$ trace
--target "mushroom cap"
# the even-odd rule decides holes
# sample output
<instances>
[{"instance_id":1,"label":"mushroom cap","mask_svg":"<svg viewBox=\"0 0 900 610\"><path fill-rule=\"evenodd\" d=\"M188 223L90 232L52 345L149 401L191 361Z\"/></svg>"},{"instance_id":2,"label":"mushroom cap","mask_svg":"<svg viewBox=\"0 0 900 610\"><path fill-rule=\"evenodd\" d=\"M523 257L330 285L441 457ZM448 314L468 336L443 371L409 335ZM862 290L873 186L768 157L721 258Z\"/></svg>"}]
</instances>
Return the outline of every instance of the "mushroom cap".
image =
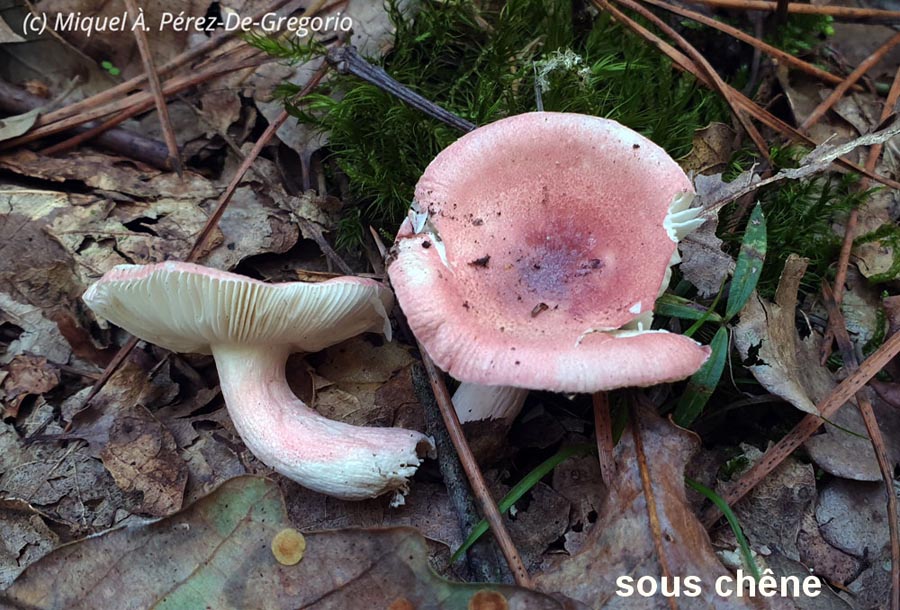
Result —
<instances>
[{"instance_id":1,"label":"mushroom cap","mask_svg":"<svg viewBox=\"0 0 900 610\"><path fill-rule=\"evenodd\" d=\"M642 331L673 261L677 261L676 239L697 222L683 217L694 188L680 167L656 144L614 121L582 115L540 112L509 117L468 133L439 154L430 164L417 184L411 216L401 225L389 270L391 282L411 329L438 366L464 382L563 391L594 391L630 386L644 386L681 379L695 372L708 356L708 349L685 337L660 331ZM618 330L636 324L639 330Z\"/></svg>"},{"instance_id":2,"label":"mushroom cap","mask_svg":"<svg viewBox=\"0 0 900 610\"><path fill-rule=\"evenodd\" d=\"M175 352L211 353L210 346L216 344L290 345L294 351L317 351L366 331L382 332L390 338L390 325L387 314L393 302L392 291L376 281L362 278L342 277L319 283L294 282L271 284L243 276L194 264L170 261L152 265L119 265L110 270L87 290L83 299L94 312L138 337Z\"/></svg>"}]
</instances>

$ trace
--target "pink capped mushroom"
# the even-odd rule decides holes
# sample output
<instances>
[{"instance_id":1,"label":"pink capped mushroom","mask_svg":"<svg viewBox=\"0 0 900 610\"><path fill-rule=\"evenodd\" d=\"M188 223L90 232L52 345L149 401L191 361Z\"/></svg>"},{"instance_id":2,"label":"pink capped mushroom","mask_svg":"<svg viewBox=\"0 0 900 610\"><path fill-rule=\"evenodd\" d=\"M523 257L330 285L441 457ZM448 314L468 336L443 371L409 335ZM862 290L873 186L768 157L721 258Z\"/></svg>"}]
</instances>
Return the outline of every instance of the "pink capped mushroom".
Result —
<instances>
[{"instance_id":1,"label":"pink capped mushroom","mask_svg":"<svg viewBox=\"0 0 900 610\"><path fill-rule=\"evenodd\" d=\"M429 165L417 185L410 215L399 230L389 267L389 277L411 329L436 364L463 383L454 400L461 420L513 416L524 400L521 392L478 391L467 384L571 392L592 392L682 380L696 371L708 357L709 349L684 336L650 328L655 301L669 283L670 266L678 262L677 241L701 224L697 208L689 208L694 195L692 184L680 167L657 144L613 121L585 115L539 112L510 117L470 132L441 152Z\"/></svg>"},{"instance_id":2,"label":"pink capped mushroom","mask_svg":"<svg viewBox=\"0 0 900 610\"><path fill-rule=\"evenodd\" d=\"M390 339L390 324L386 314L393 302L391 291L376 281L345 276L320 283L297 282L270 284L242 276L187 263L168 262L154 265L121 265L111 270L89 288L83 299L94 312L138 337L175 352L211 353L216 361L222 394L234 425L250 452L274 470L310 489L343 499L364 499L395 491L394 503L401 503L409 480L426 454L433 451L432 440L418 432L396 428L366 428L326 419L300 401L289 388L285 375L286 360L293 351L314 352L364 332L382 332Z\"/></svg>"}]
</instances>

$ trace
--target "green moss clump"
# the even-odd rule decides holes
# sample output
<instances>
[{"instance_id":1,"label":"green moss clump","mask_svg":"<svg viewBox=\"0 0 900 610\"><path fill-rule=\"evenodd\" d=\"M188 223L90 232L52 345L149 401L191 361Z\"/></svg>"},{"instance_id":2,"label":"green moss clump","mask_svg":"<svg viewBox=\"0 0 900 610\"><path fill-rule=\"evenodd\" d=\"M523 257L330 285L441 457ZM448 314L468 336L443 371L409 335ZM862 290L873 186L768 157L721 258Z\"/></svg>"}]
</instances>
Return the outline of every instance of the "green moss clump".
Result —
<instances>
[{"instance_id":1,"label":"green moss clump","mask_svg":"<svg viewBox=\"0 0 900 610\"><path fill-rule=\"evenodd\" d=\"M793 253L811 259L802 283L803 291L817 292L823 280L833 278L833 266L839 254L843 238L834 231L833 224L845 218L850 211L864 202L870 192L858 190L859 177L854 174L831 174L806 180L785 181L759 191L757 195L766 215L768 235L768 251L757 289L764 297L773 298L787 256ZM739 246L742 233L721 236L736 250ZM720 226L727 226L727 221Z\"/></svg>"},{"instance_id":2,"label":"green moss clump","mask_svg":"<svg viewBox=\"0 0 900 610\"><path fill-rule=\"evenodd\" d=\"M445 108L479 125L537 108L534 79L540 80L544 110L578 112L615 119L647 136L677 157L689 152L694 129L728 115L724 105L714 93L696 87L693 78L677 72L659 51L601 14L573 14L571 0L509 0L497 11L479 10L470 0L422 0L414 17L403 16L393 0L387 4L397 31L392 51L378 62L395 79ZM407 212L415 183L429 162L461 134L349 75L330 79L326 91L289 104L295 115L329 133L330 151L349 180L353 197L339 235L339 245L347 247L361 239L363 226L370 224L392 234Z\"/></svg>"},{"instance_id":3,"label":"green moss clump","mask_svg":"<svg viewBox=\"0 0 900 610\"><path fill-rule=\"evenodd\" d=\"M892 263L888 269L881 273L871 275L868 279L873 283L881 283L891 281L900 277L900 227L891 223L885 223L875 230L859 237L854 241L854 245L860 245L870 243L877 242L881 248L892 251Z\"/></svg>"}]
</instances>

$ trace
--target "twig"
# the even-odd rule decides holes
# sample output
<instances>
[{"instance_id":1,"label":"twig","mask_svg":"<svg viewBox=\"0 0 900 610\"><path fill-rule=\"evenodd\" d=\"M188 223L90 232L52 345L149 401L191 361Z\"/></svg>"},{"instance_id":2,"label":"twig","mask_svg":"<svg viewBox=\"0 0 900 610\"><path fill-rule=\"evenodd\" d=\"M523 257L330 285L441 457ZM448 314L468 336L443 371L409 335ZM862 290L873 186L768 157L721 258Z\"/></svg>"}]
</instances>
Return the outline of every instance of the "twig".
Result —
<instances>
[{"instance_id":1,"label":"twig","mask_svg":"<svg viewBox=\"0 0 900 610\"><path fill-rule=\"evenodd\" d=\"M854 84L893 48L900 43L900 32L897 32L864 60L860 64L841 84L836 87L832 93L813 110L800 126L800 131L807 131L812 126L830 109L837 103L848 89Z\"/></svg>"},{"instance_id":2,"label":"twig","mask_svg":"<svg viewBox=\"0 0 900 610\"><path fill-rule=\"evenodd\" d=\"M845 79L821 69L759 39L746 33L739 29L695 11L661 0L640 0L643 2L663 9L716 29L752 46L779 61L827 83L835 85L842 83ZM852 89L861 91L862 87L855 84Z\"/></svg>"},{"instance_id":3,"label":"twig","mask_svg":"<svg viewBox=\"0 0 900 610\"><path fill-rule=\"evenodd\" d=\"M50 135L56 134L112 114L132 109L136 106L146 110L153 106L153 96L145 92L141 92L102 106L85 111L76 116L71 117L40 127L35 128L23 135L0 143L0 149L7 149L34 141ZM164 96L173 95L193 86L202 83L215 77L248 66L258 65L264 61L259 59L252 63L253 56L263 57L256 49L248 49L236 59L217 62L206 69L171 78L162 87Z\"/></svg>"},{"instance_id":4,"label":"twig","mask_svg":"<svg viewBox=\"0 0 900 610\"><path fill-rule=\"evenodd\" d=\"M123 156L134 158L160 169L169 169L167 165L168 153L163 143L121 128L114 128L96 138L97 145ZM23 113L34 109L46 104L46 100L34 96L5 82L0 81L0 111L15 113ZM83 126L74 128L76 132L83 131L88 127Z\"/></svg>"},{"instance_id":5,"label":"twig","mask_svg":"<svg viewBox=\"0 0 900 610\"><path fill-rule=\"evenodd\" d=\"M475 129L474 124L444 109L398 82L380 67L373 65L360 56L353 46L342 46L331 49L326 56L326 60L341 74L351 74L375 86L396 97L410 106L459 130L465 132Z\"/></svg>"},{"instance_id":6,"label":"twig","mask_svg":"<svg viewBox=\"0 0 900 610\"><path fill-rule=\"evenodd\" d=\"M775 15L775 21L776 25L780 27L784 25L787 21L788 16L789 12L789 4L788 0L777 0L776 4Z\"/></svg>"},{"instance_id":7,"label":"twig","mask_svg":"<svg viewBox=\"0 0 900 610\"><path fill-rule=\"evenodd\" d=\"M141 74L102 92L43 116L37 121L36 126L47 125L78 114L87 109L96 107L118 98L142 86L146 80L146 74ZM159 75L165 75L182 67L195 59L205 56L241 32L240 28L236 28L231 31L217 33L208 40L178 55L158 69ZM286 4L291 0L277 0L253 15L253 22L258 21L265 13L274 12ZM238 45L246 45L241 40Z\"/></svg>"},{"instance_id":8,"label":"twig","mask_svg":"<svg viewBox=\"0 0 900 610\"><path fill-rule=\"evenodd\" d=\"M835 301L839 308L842 301L852 247L855 236L859 212L858 207L853 207L848 216L845 226L845 232L839 256L833 290ZM892 114L900 96L900 68L898 68L887 97L883 105L879 122L883 123ZM830 318L822 345L821 362L823 366L831 352L831 347L834 337L833 322ZM872 146L869 151L865 166L867 170L874 172L884 145L879 143ZM868 179L863 177L858 187L860 191L866 190L868 186Z\"/></svg>"},{"instance_id":9,"label":"twig","mask_svg":"<svg viewBox=\"0 0 900 610\"><path fill-rule=\"evenodd\" d=\"M671 581L672 573L663 544L663 534L655 498L649 466L643 444L641 424L640 407L630 409L631 429L647 511L657 558L663 578ZM678 610L678 605L673 596L667 596L668 604L672 610Z\"/></svg>"},{"instance_id":10,"label":"twig","mask_svg":"<svg viewBox=\"0 0 900 610\"><path fill-rule=\"evenodd\" d=\"M615 469L614 448L612 434L612 422L609 401L607 392L600 391L593 394L593 404L596 441L597 445L602 479L607 488L610 488L615 475Z\"/></svg>"},{"instance_id":11,"label":"twig","mask_svg":"<svg viewBox=\"0 0 900 610\"><path fill-rule=\"evenodd\" d=\"M772 447L721 496L728 505L732 506L749 492L764 478L777 467L796 449L815 433L825 420L829 419L863 387L891 360L900 352L900 333L895 333L855 370L837 386L817 405L820 415L807 414L791 431ZM720 516L718 509L711 507L704 513L702 521L706 527L711 527Z\"/></svg>"},{"instance_id":12,"label":"twig","mask_svg":"<svg viewBox=\"0 0 900 610\"><path fill-rule=\"evenodd\" d=\"M421 366L415 364L412 368L413 385L424 412L426 423L426 430L435 440L439 468L462 533L464 538L480 521L480 519L464 471L442 419L440 411L431 389L428 378ZM502 577L496 555L496 548L488 544L477 544L470 548L467 554L469 566L476 580L484 582L500 582Z\"/></svg>"},{"instance_id":13,"label":"twig","mask_svg":"<svg viewBox=\"0 0 900 610\"><path fill-rule=\"evenodd\" d=\"M701 53L694 48L687 40L660 18L645 7L631 0L614 0L617 4L628 7L652 23L678 44L696 65L700 67L710 83L711 88L719 92L728 104L735 116L744 128L763 158L768 161L770 157L768 146L760 133L747 116L743 107L737 102L735 94L738 92L726 84ZM612 8L607 0L594 0L594 5L608 10Z\"/></svg>"},{"instance_id":14,"label":"twig","mask_svg":"<svg viewBox=\"0 0 900 610\"><path fill-rule=\"evenodd\" d=\"M326 258L333 264L343 273L347 275L355 275L354 271L332 247L324 237L320 228L313 222L297 214L293 214L294 218L300 226L304 232L311 236L322 251Z\"/></svg>"},{"instance_id":15,"label":"twig","mask_svg":"<svg viewBox=\"0 0 900 610\"><path fill-rule=\"evenodd\" d=\"M887 497L887 512L892 555L891 570L892 593L891 598L891 610L900 610L900 532L898 520L897 498L894 491L892 467L888 459L885 441L865 387L856 394L858 408L866 427L884 483ZM822 288L825 305L828 310L830 320L834 320L835 336L846 368L850 371L858 370L858 360L848 333L842 313L827 282L823 282Z\"/></svg>"},{"instance_id":16,"label":"twig","mask_svg":"<svg viewBox=\"0 0 900 610\"><path fill-rule=\"evenodd\" d=\"M487 520L517 584L527 588L533 588L533 583L521 558L506 528L496 502L491 496L483 476L466 439L441 373L422 346L417 342L424 366L448 433L477 500L483 516ZM388 75L384 70L365 61L351 46L330 49L326 60L341 73L355 75L397 97L411 106L462 131L472 131L475 125L445 110L410 90Z\"/></svg>"},{"instance_id":17,"label":"twig","mask_svg":"<svg viewBox=\"0 0 900 610\"><path fill-rule=\"evenodd\" d=\"M707 87L714 88L706 73L698 68L692 60L630 17L607 3L607 9L616 19L653 44L670 58L676 67L691 74ZM773 115L736 90L726 84L735 100L752 115L766 126L781 133L789 138L815 146L814 142L807 136ZM900 184L896 181L871 172L844 158L838 158L834 162L841 166L857 172L892 188L900 189Z\"/></svg>"},{"instance_id":18,"label":"twig","mask_svg":"<svg viewBox=\"0 0 900 610\"><path fill-rule=\"evenodd\" d=\"M92 386L88 394L82 403L79 411L83 411L103 388L112 376L119 368L140 340L136 337L132 336L117 352L111 361L104 369L101 375ZM64 431L69 432L74 421L74 416L67 425Z\"/></svg>"},{"instance_id":19,"label":"twig","mask_svg":"<svg viewBox=\"0 0 900 610\"><path fill-rule=\"evenodd\" d=\"M704 215L708 217L713 216L717 209L738 198L755 191L764 186L786 179L797 180L811 176L824 170L837 158L861 146L869 146L882 143L895 136L900 134L900 119L885 128L876 132L865 134L853 140L835 146L821 145L802 158L798 167L782 169L773 175L769 175L757 180L736 180L723 189L717 200L711 201L703 201ZM747 172L743 175L749 176L751 172Z\"/></svg>"},{"instance_id":20,"label":"twig","mask_svg":"<svg viewBox=\"0 0 900 610\"><path fill-rule=\"evenodd\" d=\"M144 28L133 28L136 42L155 103L161 128L169 153L170 167L181 177L183 173L183 168L176 138L172 126L165 97L163 95L159 77L154 64L152 55ZM135 0L125 0L126 12L134 15L138 14L138 8Z\"/></svg>"},{"instance_id":21,"label":"twig","mask_svg":"<svg viewBox=\"0 0 900 610\"><path fill-rule=\"evenodd\" d=\"M533 588L533 583L517 550L506 528L496 502L492 497L483 476L466 439L441 373L422 346L417 342L424 366L446 427L482 512L513 574L516 584L529 589Z\"/></svg>"},{"instance_id":22,"label":"twig","mask_svg":"<svg viewBox=\"0 0 900 610\"><path fill-rule=\"evenodd\" d=\"M227 208L233 195L244 176L263 149L274 136L277 131L290 116L284 109L267 128L254 145L250 152L242 162L226 189L220 197L213 212L202 229L186 259L192 261L199 257L202 248ZM324 62L300 93L301 96L307 94L315 88L327 72L328 67Z\"/></svg>"},{"instance_id":23,"label":"twig","mask_svg":"<svg viewBox=\"0 0 900 610\"><path fill-rule=\"evenodd\" d=\"M830 6L795 3L788 3L786 11L790 14L801 14L824 15L830 16L839 21L851 21L865 23L883 23L887 24L900 23L900 12L896 11L838 6ZM778 2L763 0L686 0L691 3L731 9L756 10L770 12L778 11Z\"/></svg>"}]
</instances>

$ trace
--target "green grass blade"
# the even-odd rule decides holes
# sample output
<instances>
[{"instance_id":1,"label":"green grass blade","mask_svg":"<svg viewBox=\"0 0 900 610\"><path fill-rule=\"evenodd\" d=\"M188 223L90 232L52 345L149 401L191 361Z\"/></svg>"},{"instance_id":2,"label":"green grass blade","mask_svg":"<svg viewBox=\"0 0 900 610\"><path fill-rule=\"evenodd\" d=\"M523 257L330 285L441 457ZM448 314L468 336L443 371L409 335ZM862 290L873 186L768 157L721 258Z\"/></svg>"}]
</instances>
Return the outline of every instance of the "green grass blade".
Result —
<instances>
[{"instance_id":1,"label":"green grass blade","mask_svg":"<svg viewBox=\"0 0 900 610\"><path fill-rule=\"evenodd\" d=\"M707 310L705 314L695 321L683 334L688 337L692 337L694 333L698 331L702 326L714 316L721 321L722 319L715 311L722 296L724 284L727 279L727 277L723 279L718 291L713 301Z\"/></svg>"},{"instance_id":2,"label":"green grass blade","mask_svg":"<svg viewBox=\"0 0 900 610\"><path fill-rule=\"evenodd\" d=\"M764 261L767 248L767 236L766 221L760 203L757 203L749 219L737 261L732 282L729 291L726 309L725 319L730 320L743 308L758 283Z\"/></svg>"},{"instance_id":3,"label":"green grass blade","mask_svg":"<svg viewBox=\"0 0 900 610\"><path fill-rule=\"evenodd\" d=\"M734 534L740 548L742 557L744 562L757 581L762 576L759 568L754 559L747 540L744 535L736 516L728 505L720 496L710 489L690 477L685 477L685 482L687 486L693 489L711 501L722 513L728 522Z\"/></svg>"},{"instance_id":4,"label":"green grass blade","mask_svg":"<svg viewBox=\"0 0 900 610\"><path fill-rule=\"evenodd\" d=\"M727 328L721 327L716 333L711 343L711 356L690 379L684 393L681 397L673 415L674 421L682 427L688 427L699 416L718 384L723 372L728 351L729 342Z\"/></svg>"},{"instance_id":5,"label":"green grass blade","mask_svg":"<svg viewBox=\"0 0 900 610\"><path fill-rule=\"evenodd\" d=\"M655 315L674 317L681 319L692 320L702 320L716 322L721 322L723 321L720 315L702 305L685 298L668 293L664 293L657 301L654 309Z\"/></svg>"},{"instance_id":6,"label":"green grass blade","mask_svg":"<svg viewBox=\"0 0 900 610\"><path fill-rule=\"evenodd\" d=\"M539 465L530 472L518 483L514 486L500 502L498 506L501 514L505 514L524 494L535 486L538 482L558 465L573 456L589 454L596 451L595 446L587 444L580 444L567 447L562 449ZM451 564L460 558L489 528L487 521L482 519L474 528L463 544L453 554L450 560Z\"/></svg>"}]
</instances>

